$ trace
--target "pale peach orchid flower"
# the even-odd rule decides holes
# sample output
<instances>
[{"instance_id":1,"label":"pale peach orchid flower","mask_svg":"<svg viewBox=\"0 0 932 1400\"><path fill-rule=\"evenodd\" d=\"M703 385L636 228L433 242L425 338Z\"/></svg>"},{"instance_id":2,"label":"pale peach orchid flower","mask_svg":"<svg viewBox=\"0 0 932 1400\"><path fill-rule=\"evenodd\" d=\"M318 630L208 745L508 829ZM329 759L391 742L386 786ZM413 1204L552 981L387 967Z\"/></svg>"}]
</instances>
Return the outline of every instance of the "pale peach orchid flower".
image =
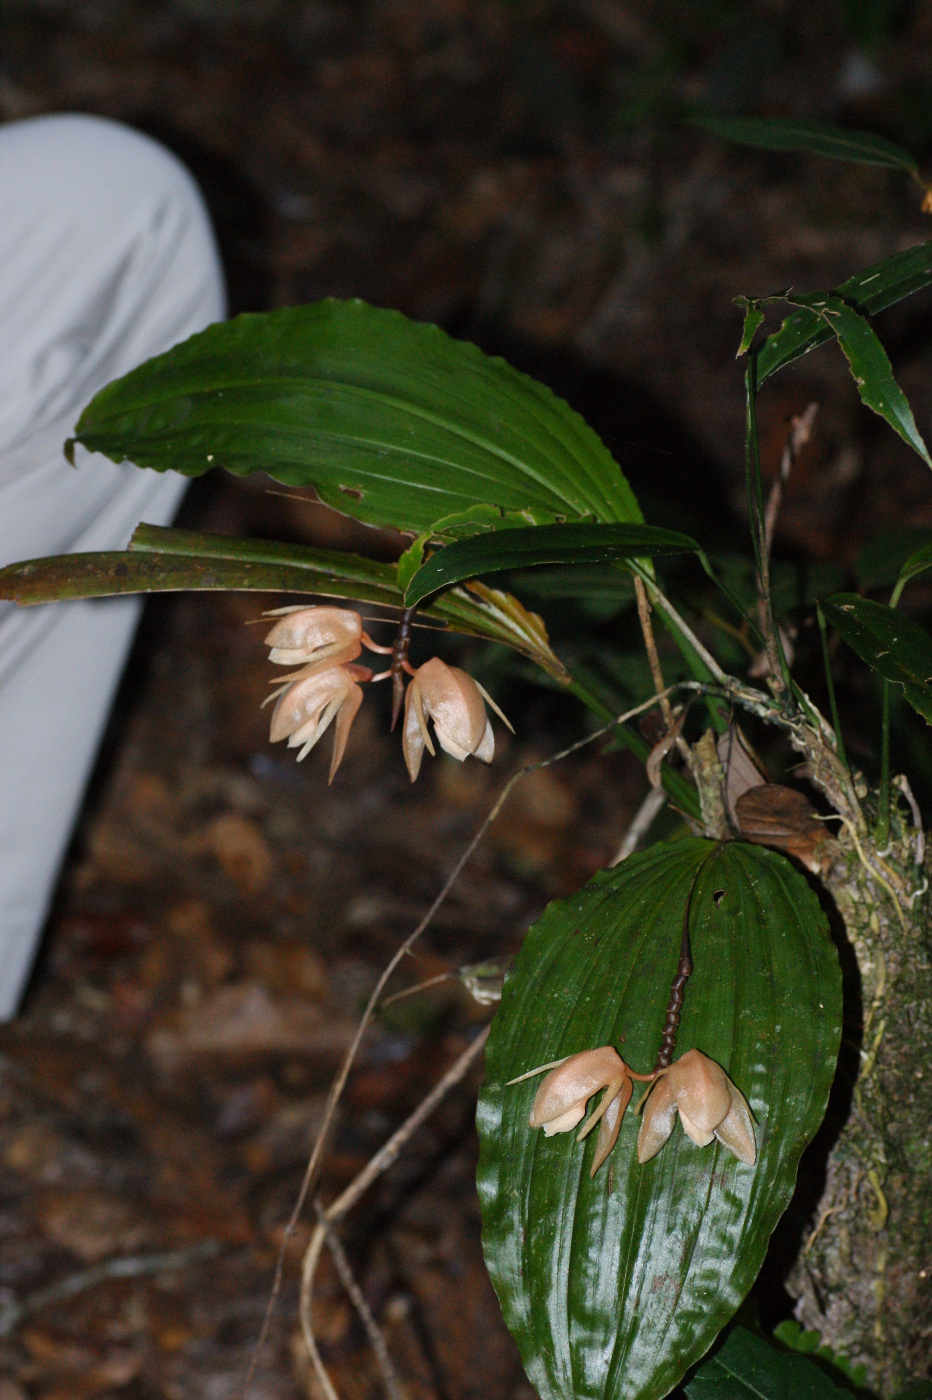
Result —
<instances>
[{"instance_id":1,"label":"pale peach orchid flower","mask_svg":"<svg viewBox=\"0 0 932 1400\"><path fill-rule=\"evenodd\" d=\"M336 665L320 670L316 663L306 668L307 673L299 672L297 678L286 678L286 683L265 702L276 700L270 727L270 741L274 743L287 738L289 748L299 748L298 761L302 761L313 748L334 719L336 719L332 757L328 782L332 781L343 757L351 725L362 702L363 692L358 682L371 680L372 671L367 667L350 664Z\"/></svg>"},{"instance_id":2,"label":"pale peach orchid flower","mask_svg":"<svg viewBox=\"0 0 932 1400\"><path fill-rule=\"evenodd\" d=\"M637 1146L638 1161L644 1164L659 1152L672 1133L677 1113L684 1131L697 1146L704 1147L716 1139L746 1165L755 1165L757 1152L752 1115L747 1101L718 1064L695 1048L686 1053L658 1078L646 1098Z\"/></svg>"},{"instance_id":3,"label":"pale peach orchid flower","mask_svg":"<svg viewBox=\"0 0 932 1400\"><path fill-rule=\"evenodd\" d=\"M411 782L415 781L419 773L425 746L433 757L435 750L428 730L427 719L433 720L436 738L442 749L460 761L473 756L488 764L494 756L494 736L483 702L488 702L510 730L511 725L487 692L467 673L434 657L413 672L405 697L403 751Z\"/></svg>"},{"instance_id":4,"label":"pale peach orchid flower","mask_svg":"<svg viewBox=\"0 0 932 1400\"><path fill-rule=\"evenodd\" d=\"M361 614L352 610L331 606L295 606L264 614L280 618L265 637L265 644L271 648L269 660L276 665L312 666L319 670L353 661L360 654L363 644L369 640L363 631Z\"/></svg>"},{"instance_id":5,"label":"pale peach orchid flower","mask_svg":"<svg viewBox=\"0 0 932 1400\"><path fill-rule=\"evenodd\" d=\"M529 1119L531 1128L542 1127L546 1136L572 1131L583 1119L589 1099L601 1090L605 1091L599 1105L590 1115L576 1138L581 1142L598 1123L599 1132L589 1176L594 1176L616 1144L622 1119L631 1097L633 1088L632 1080L648 1081L653 1077L637 1074L628 1067L613 1047L605 1046L581 1052L531 1071L509 1082L514 1084L546 1070L550 1071L538 1089Z\"/></svg>"}]
</instances>

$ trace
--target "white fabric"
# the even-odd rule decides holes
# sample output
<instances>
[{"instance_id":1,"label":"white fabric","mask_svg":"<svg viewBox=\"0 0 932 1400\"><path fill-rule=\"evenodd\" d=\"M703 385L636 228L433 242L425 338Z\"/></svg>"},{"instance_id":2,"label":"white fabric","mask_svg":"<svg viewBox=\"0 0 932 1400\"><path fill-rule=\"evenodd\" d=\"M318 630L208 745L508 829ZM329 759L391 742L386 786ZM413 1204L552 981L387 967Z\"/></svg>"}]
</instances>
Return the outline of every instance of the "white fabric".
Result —
<instances>
[{"instance_id":1,"label":"white fabric","mask_svg":"<svg viewBox=\"0 0 932 1400\"><path fill-rule=\"evenodd\" d=\"M103 119L65 114L0 126L0 564L62 552L124 548L137 522L169 523L187 483L179 476L138 470L77 449L75 469L66 464L61 448L85 405L104 384L225 315L222 275L206 209L191 176L171 154L144 136ZM62 860L139 614L139 599L123 598L20 608L0 602L0 1020L14 1014L29 973Z\"/></svg>"}]
</instances>

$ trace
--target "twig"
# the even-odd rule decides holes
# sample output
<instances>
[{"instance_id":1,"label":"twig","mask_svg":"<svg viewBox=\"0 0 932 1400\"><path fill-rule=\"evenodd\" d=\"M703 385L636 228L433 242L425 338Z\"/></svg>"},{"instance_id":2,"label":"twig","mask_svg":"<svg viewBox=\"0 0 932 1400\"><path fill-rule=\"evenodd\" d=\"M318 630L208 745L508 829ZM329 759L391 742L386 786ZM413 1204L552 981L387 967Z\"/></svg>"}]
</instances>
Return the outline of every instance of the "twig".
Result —
<instances>
[{"instance_id":1,"label":"twig","mask_svg":"<svg viewBox=\"0 0 932 1400\"><path fill-rule=\"evenodd\" d=\"M650 607L643 581L635 574L634 579L638 615L656 693L659 697L666 689L650 616ZM665 696L660 700L665 730L670 733L674 725L674 718L669 698Z\"/></svg>"},{"instance_id":2,"label":"twig","mask_svg":"<svg viewBox=\"0 0 932 1400\"><path fill-rule=\"evenodd\" d=\"M154 1254L119 1256L74 1274L30 1294L20 1302L11 1302L0 1307L0 1337L7 1337L28 1317L53 1304L64 1301L108 1281L145 1277L187 1268L213 1257L219 1252L222 1246L219 1240L208 1239L191 1246Z\"/></svg>"},{"instance_id":3,"label":"twig","mask_svg":"<svg viewBox=\"0 0 932 1400\"><path fill-rule=\"evenodd\" d=\"M790 428L781 458L778 474L771 487L765 510L764 524L765 528L764 546L769 557L772 546L773 537L786 483L803 447L808 443L819 406L816 402L810 402L800 415L793 416L790 420Z\"/></svg>"},{"instance_id":4,"label":"twig","mask_svg":"<svg viewBox=\"0 0 932 1400\"><path fill-rule=\"evenodd\" d=\"M663 789L651 788L638 809L614 857L609 863L609 868L615 867L635 851L640 841L646 834L666 803L666 795Z\"/></svg>"},{"instance_id":5,"label":"twig","mask_svg":"<svg viewBox=\"0 0 932 1400\"><path fill-rule=\"evenodd\" d=\"M641 574L643 579L651 604L668 619L672 631L678 632L705 665L713 679L727 686L730 679L718 663L653 580L648 576Z\"/></svg>"},{"instance_id":6,"label":"twig","mask_svg":"<svg viewBox=\"0 0 932 1400\"><path fill-rule=\"evenodd\" d=\"M772 605L769 550L767 545L756 410L757 390L757 349L752 345L749 349L745 381L746 389L746 429L745 452L748 505L757 574L758 613L764 640L770 684L775 695L792 703L792 689L788 663L783 649L781 636L774 619Z\"/></svg>"},{"instance_id":7,"label":"twig","mask_svg":"<svg viewBox=\"0 0 932 1400\"><path fill-rule=\"evenodd\" d=\"M484 1048L490 1031L487 1026L451 1067L422 1102L336 1200L326 1210L319 1210L319 1221L312 1234L302 1262L299 1314L302 1333L314 1371L327 1400L340 1400L322 1362L313 1332L311 1309L314 1279L321 1251L329 1228L345 1216L372 1182L392 1165L411 1136L430 1115L448 1093L463 1077Z\"/></svg>"},{"instance_id":8,"label":"twig","mask_svg":"<svg viewBox=\"0 0 932 1400\"><path fill-rule=\"evenodd\" d=\"M348 1259L338 1236L325 1222L323 1210L318 1201L317 1206L318 1219L324 1224L326 1242L331 1254L338 1274L348 1296L356 1309L380 1368L385 1389L391 1400L404 1400L404 1394L392 1361L385 1338L354 1276Z\"/></svg>"},{"instance_id":9,"label":"twig","mask_svg":"<svg viewBox=\"0 0 932 1400\"><path fill-rule=\"evenodd\" d=\"M346 1215L377 1177L385 1172L393 1164L411 1136L433 1112L447 1094L463 1077L482 1051L488 1038L490 1028L486 1026L419 1105L325 1212L328 1223L334 1223Z\"/></svg>"},{"instance_id":10,"label":"twig","mask_svg":"<svg viewBox=\"0 0 932 1400\"><path fill-rule=\"evenodd\" d=\"M370 1020L394 971L429 925L455 885L461 873L499 814L515 784L524 776L558 762L659 703L663 696L655 696L614 719L609 723L548 758L523 766L507 781L486 817L471 840L427 912L414 930L399 947L385 968L369 998L352 1041L328 1094L320 1127L294 1207L284 1230L268 1305L243 1385L242 1400L247 1400L257 1365L266 1341L276 1300L281 1290L287 1246L293 1236L318 1170L335 1111ZM663 695L669 695L674 686Z\"/></svg>"}]
</instances>

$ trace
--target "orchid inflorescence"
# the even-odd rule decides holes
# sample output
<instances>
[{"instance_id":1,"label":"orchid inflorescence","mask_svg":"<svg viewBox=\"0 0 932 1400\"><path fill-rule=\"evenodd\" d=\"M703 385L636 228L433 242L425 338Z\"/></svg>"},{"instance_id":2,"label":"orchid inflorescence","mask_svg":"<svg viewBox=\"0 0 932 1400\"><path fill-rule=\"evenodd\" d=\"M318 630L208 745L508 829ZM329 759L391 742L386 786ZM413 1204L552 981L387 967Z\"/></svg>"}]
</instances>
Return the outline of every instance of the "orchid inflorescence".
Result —
<instances>
[{"instance_id":1,"label":"orchid inflorescence","mask_svg":"<svg viewBox=\"0 0 932 1400\"><path fill-rule=\"evenodd\" d=\"M577 1053L519 1076L512 1084L549 1070L535 1097L529 1121L531 1127L543 1127L546 1136L571 1131L583 1120L589 1099L603 1089L604 1095L577 1135L580 1142L599 1123L599 1133L590 1173L593 1177L614 1147L635 1080L651 1084L635 1111L644 1111L637 1142L637 1159L642 1165L655 1156L671 1136L678 1113L683 1130L697 1146L704 1147L716 1139L746 1165L755 1165L756 1145L752 1116L745 1098L717 1063L695 1048L687 1052L673 1064L644 1076L633 1071L611 1045Z\"/></svg>"},{"instance_id":2,"label":"orchid inflorescence","mask_svg":"<svg viewBox=\"0 0 932 1400\"><path fill-rule=\"evenodd\" d=\"M418 777L425 746L433 756L436 752L426 723L432 719L436 738L442 749L460 761L472 755L489 764L494 756L494 735L484 707L486 701L510 729L510 724L486 691L469 674L434 657L416 669L403 657L398 666L374 675L369 666L355 664L364 646L375 653L394 656L394 648L378 645L364 632L361 614L341 607L299 605L276 610L265 615L280 618L265 638L273 664L300 667L273 684L279 685L266 702L276 701L270 725L270 742L287 739L289 748L298 748L298 762L305 758L335 719L334 742L329 778L330 782L344 755L350 728L363 700L362 684L394 678L397 670L410 676L404 701L403 753L412 783Z\"/></svg>"}]
</instances>

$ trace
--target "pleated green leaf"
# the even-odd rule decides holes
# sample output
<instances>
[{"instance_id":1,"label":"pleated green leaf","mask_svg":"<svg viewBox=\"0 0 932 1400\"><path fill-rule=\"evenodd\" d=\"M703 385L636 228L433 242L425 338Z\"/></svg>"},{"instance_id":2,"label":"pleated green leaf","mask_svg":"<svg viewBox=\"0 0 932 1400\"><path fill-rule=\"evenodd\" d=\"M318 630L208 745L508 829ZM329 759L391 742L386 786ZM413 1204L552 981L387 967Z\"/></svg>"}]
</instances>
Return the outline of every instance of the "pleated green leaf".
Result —
<instances>
[{"instance_id":1,"label":"pleated green leaf","mask_svg":"<svg viewBox=\"0 0 932 1400\"><path fill-rule=\"evenodd\" d=\"M805 1357L781 1351L745 1329L737 1326L714 1356L702 1364L685 1388L690 1400L850 1400L852 1391L838 1387L823 1369Z\"/></svg>"},{"instance_id":2,"label":"pleated green leaf","mask_svg":"<svg viewBox=\"0 0 932 1400\"><path fill-rule=\"evenodd\" d=\"M932 242L926 242L892 256L859 272L835 288L832 295L839 298L863 316L871 316L932 284ZM789 315L778 330L763 341L758 360L758 379L759 383L795 359L831 339L836 332L814 311L803 306Z\"/></svg>"},{"instance_id":3,"label":"pleated green leaf","mask_svg":"<svg viewBox=\"0 0 932 1400\"><path fill-rule=\"evenodd\" d=\"M691 537L680 532L642 524L601 525L593 524L565 525L505 530L471 537L449 545L433 554L413 575L405 593L406 605L412 606L439 589L485 573L538 565L603 563L653 554L702 553L700 546Z\"/></svg>"},{"instance_id":4,"label":"pleated green leaf","mask_svg":"<svg viewBox=\"0 0 932 1400\"><path fill-rule=\"evenodd\" d=\"M531 1380L543 1400L659 1400L701 1356L745 1297L763 1261L769 1238L793 1191L799 1157L823 1117L837 1057L841 1028L841 984L837 956L815 894L784 858L761 847L689 839L658 845L597 876L573 898L551 904L531 931L507 981L487 1049L487 1071L478 1111L481 1151L478 1178L487 1266ZM749 1168L717 1144L697 1149L678 1127L655 1159L640 1167L634 1154L639 1120L628 1110L609 1161L590 1179L595 1135L578 1145L572 1132L548 1138L527 1124L539 1078L508 1087L515 1075L578 1051L612 1043L634 1070L652 1069L678 960L683 917L691 890L690 922L694 972L687 985L676 1056L696 1047L718 1062L748 1099L757 1122L758 1162Z\"/></svg>"},{"instance_id":5,"label":"pleated green leaf","mask_svg":"<svg viewBox=\"0 0 932 1400\"><path fill-rule=\"evenodd\" d=\"M621 470L597 435L576 412L544 386L470 344L450 338L439 329L357 301L329 301L238 318L211 327L104 388L83 413L74 433L77 441L116 460L196 476L218 464L244 476L261 470L292 486L312 486L326 503L367 523L419 533L431 529L439 519L488 505L506 512L541 511L558 520L641 521L640 509Z\"/></svg>"}]
</instances>

